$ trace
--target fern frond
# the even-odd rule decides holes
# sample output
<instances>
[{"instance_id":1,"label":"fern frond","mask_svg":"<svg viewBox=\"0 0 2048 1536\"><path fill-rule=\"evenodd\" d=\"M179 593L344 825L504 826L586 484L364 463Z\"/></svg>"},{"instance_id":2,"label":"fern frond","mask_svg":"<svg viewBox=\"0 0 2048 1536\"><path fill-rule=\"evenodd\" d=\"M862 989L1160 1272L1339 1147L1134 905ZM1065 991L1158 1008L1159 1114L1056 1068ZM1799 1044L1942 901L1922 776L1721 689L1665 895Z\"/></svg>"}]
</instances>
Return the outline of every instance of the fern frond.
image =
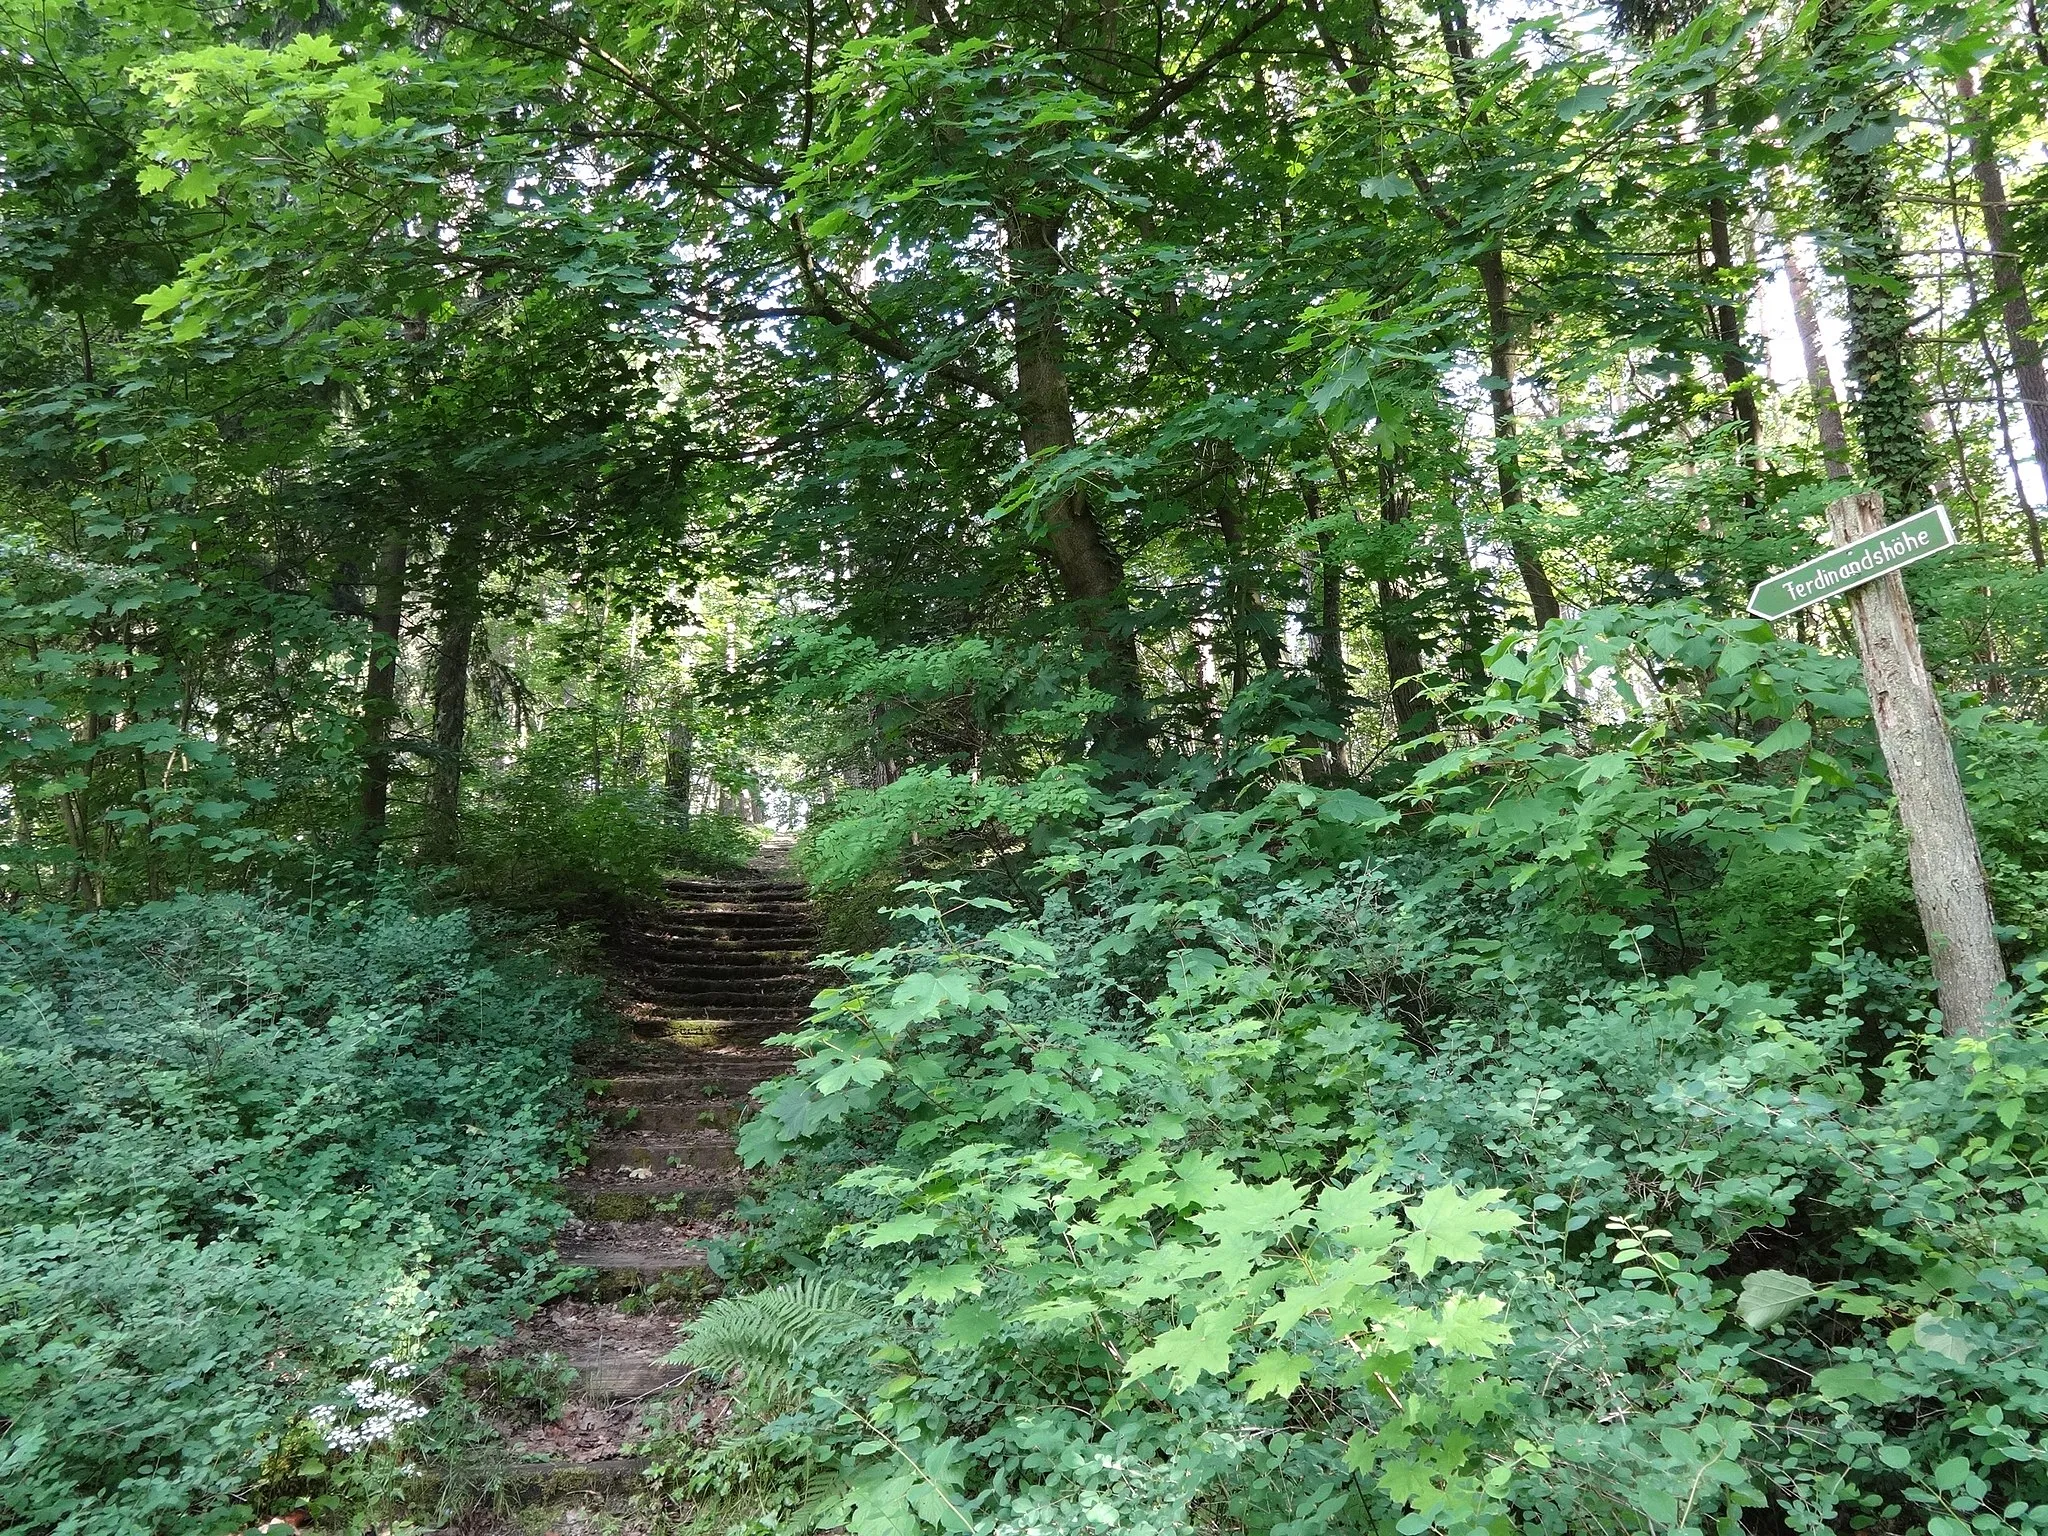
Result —
<instances>
[{"instance_id":1,"label":"fern frond","mask_svg":"<svg viewBox=\"0 0 2048 1536\"><path fill-rule=\"evenodd\" d=\"M756 1293L714 1300L695 1321L670 1360L722 1372L740 1369L756 1384L785 1378L794 1357L835 1323L861 1315L846 1289L812 1274Z\"/></svg>"}]
</instances>

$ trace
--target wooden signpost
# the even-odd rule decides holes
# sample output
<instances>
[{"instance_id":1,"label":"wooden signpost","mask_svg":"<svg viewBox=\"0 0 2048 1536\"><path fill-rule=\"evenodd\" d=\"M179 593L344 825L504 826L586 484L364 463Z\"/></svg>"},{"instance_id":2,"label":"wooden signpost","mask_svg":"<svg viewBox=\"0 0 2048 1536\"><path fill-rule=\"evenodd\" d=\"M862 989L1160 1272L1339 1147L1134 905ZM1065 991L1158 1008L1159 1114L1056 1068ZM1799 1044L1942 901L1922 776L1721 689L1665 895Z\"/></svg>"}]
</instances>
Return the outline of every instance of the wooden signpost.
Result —
<instances>
[{"instance_id":1,"label":"wooden signpost","mask_svg":"<svg viewBox=\"0 0 2048 1536\"><path fill-rule=\"evenodd\" d=\"M1907 839L1912 883L1936 978L1945 1031L1952 1034L1982 1035L1996 1016L2005 979L1982 862L1942 713L1923 656L1900 569L1957 543L1945 513L1936 507L1888 526L1879 494L1862 493L1838 499L1827 508L1835 550L1758 584L1749 610L1771 619L1846 593L1877 734L1893 785Z\"/></svg>"}]
</instances>

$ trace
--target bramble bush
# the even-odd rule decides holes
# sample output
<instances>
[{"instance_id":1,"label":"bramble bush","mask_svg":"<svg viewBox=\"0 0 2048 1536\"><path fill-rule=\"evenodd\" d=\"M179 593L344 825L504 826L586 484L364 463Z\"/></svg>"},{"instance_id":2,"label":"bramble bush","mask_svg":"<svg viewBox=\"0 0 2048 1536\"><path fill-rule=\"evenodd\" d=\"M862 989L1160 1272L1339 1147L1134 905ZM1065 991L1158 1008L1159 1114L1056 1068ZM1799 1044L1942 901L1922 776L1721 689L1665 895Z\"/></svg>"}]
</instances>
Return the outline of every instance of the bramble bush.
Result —
<instances>
[{"instance_id":1,"label":"bramble bush","mask_svg":"<svg viewBox=\"0 0 2048 1536\"><path fill-rule=\"evenodd\" d=\"M1754 631L1666 611L1599 615L1494 658L1490 690L1447 730L1439 755L1380 797L1300 782L1279 742L1263 766L1104 795L1031 870L1032 900L1006 899L986 871L910 885L894 943L838 962L846 981L822 994L790 1076L764 1087L741 1149L769 1174L753 1234L721 1262L768 1287L713 1304L678 1357L740 1373L743 1412L707 1456L683 1433L658 1471L712 1529L1027 1532L1923 1532L2048 1531L2048 1144L2048 1060L2037 968L2025 967L2014 1025L1985 1042L1941 1038L1923 960L1855 930L1852 849L1882 801L1854 688L1830 684L1826 662ZM1800 873L1836 862L1840 887L1822 910L1780 904L1771 921L1807 936L1796 971L1732 974L1702 957L1721 872L1746 861ZM1998 752L1971 752L1974 784L2039 772L2032 738L1983 722ZM1618 700L1604 680L1634 671L1639 697ZM2007 880L2039 881L2011 844Z\"/></svg>"},{"instance_id":2,"label":"bramble bush","mask_svg":"<svg viewBox=\"0 0 2048 1536\"><path fill-rule=\"evenodd\" d=\"M0 919L0 1415L0 1526L70 1532L225 1532L298 1507L329 1518L403 1492L405 1466L440 1387L434 1369L452 1347L493 1335L555 1284L538 1253L562 1217L550 1187L581 1132L570 1049L585 1031L589 984L491 951L462 911L420 914L395 889L357 900L314 901L261 889L80 916L58 911Z\"/></svg>"}]
</instances>

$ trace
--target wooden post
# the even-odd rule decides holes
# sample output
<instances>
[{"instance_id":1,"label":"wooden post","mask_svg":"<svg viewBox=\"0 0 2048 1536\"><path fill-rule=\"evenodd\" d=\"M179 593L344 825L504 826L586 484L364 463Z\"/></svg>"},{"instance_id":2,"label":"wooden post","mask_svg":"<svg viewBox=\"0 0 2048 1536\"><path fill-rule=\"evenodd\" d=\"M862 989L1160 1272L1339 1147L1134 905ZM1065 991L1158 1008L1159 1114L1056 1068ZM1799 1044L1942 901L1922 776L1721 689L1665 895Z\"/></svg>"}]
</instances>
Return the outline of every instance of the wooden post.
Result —
<instances>
[{"instance_id":1,"label":"wooden post","mask_svg":"<svg viewBox=\"0 0 2048 1536\"><path fill-rule=\"evenodd\" d=\"M1922 653L1902 577L1895 570L1849 592L1851 614L1879 743L1891 778L1907 838L1911 879L1937 982L1945 1033L1976 1036L1986 1032L1997 1012L2005 979L1981 857L1948 734ZM1883 498L1874 492L1841 497L1827 507L1831 535L1839 546L1882 530L1886 523Z\"/></svg>"}]
</instances>

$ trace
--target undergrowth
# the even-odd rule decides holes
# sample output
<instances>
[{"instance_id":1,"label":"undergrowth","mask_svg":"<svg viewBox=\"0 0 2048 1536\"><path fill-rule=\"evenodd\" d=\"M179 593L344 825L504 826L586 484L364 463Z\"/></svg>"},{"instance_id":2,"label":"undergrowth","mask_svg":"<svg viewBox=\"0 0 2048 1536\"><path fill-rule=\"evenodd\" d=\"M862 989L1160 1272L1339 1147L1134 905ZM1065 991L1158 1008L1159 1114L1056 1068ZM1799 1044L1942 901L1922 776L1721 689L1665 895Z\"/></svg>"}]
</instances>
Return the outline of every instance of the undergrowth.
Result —
<instances>
[{"instance_id":1,"label":"undergrowth","mask_svg":"<svg viewBox=\"0 0 2048 1536\"><path fill-rule=\"evenodd\" d=\"M18 1531L206 1533L301 1509L322 1523L417 1500L418 1464L444 1423L464 1420L440 1369L451 1348L498 1335L554 1285L539 1257L562 1215L549 1188L579 1132L570 1050L587 1028L588 984L493 950L462 911L421 914L396 889L360 900L309 903L275 891L178 899L121 911L0 918L0 1232L0 1527Z\"/></svg>"},{"instance_id":2,"label":"undergrowth","mask_svg":"<svg viewBox=\"0 0 2048 1536\"><path fill-rule=\"evenodd\" d=\"M1759 1533L2048 1531L2048 1045L2036 966L2023 965L2014 1021L1983 1042L1940 1035L1924 960L1902 941L1864 702L1841 666L1752 626L1666 610L1588 616L1493 657L1492 681L1417 767L1372 795L1303 781L1314 760L1279 740L1190 768L1177 782L1098 790L1018 882L977 858L1031 792L945 790L964 817L956 878L910 884L892 941L843 967L742 1136L743 1155L769 1171L752 1234L722 1255L737 1293L708 1310L682 1355L735 1371L741 1411L708 1455L679 1435L657 1470L706 1531L1041 1532ZM1980 715L1961 726L2004 906L2038 904L2042 864L2009 809L2044 763L2039 739ZM890 849L913 814L927 861L946 819L899 790L834 845ZM1737 944L1720 940L1737 896L1763 903Z\"/></svg>"}]
</instances>

